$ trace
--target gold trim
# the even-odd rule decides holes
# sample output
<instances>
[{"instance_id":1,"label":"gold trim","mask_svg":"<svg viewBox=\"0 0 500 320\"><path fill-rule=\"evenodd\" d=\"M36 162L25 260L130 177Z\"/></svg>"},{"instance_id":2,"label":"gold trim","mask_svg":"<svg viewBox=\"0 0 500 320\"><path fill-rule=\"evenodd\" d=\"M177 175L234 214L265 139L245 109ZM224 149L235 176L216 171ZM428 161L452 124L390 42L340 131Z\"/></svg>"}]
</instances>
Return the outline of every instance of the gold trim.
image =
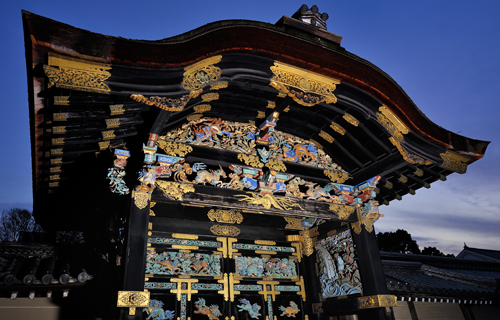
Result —
<instances>
[{"instance_id":1,"label":"gold trim","mask_svg":"<svg viewBox=\"0 0 500 320\"><path fill-rule=\"evenodd\" d=\"M210 85L210 89L213 90L218 90L223 89L228 87L228 82L226 81L219 81Z\"/></svg>"},{"instance_id":2,"label":"gold trim","mask_svg":"<svg viewBox=\"0 0 500 320\"><path fill-rule=\"evenodd\" d=\"M240 295L241 292L239 291L234 290L234 286L235 284L239 284L241 282L238 280L236 280L233 273L230 273L229 276L229 281L230 301L234 303L234 299L235 295Z\"/></svg>"},{"instance_id":3,"label":"gold trim","mask_svg":"<svg viewBox=\"0 0 500 320\"><path fill-rule=\"evenodd\" d=\"M256 244L265 245L276 245L276 242L275 241L259 240L254 240L255 245Z\"/></svg>"},{"instance_id":4,"label":"gold trim","mask_svg":"<svg viewBox=\"0 0 500 320\"><path fill-rule=\"evenodd\" d=\"M257 118L262 119L266 117L265 112L263 111L258 111Z\"/></svg>"},{"instance_id":5,"label":"gold trim","mask_svg":"<svg viewBox=\"0 0 500 320\"><path fill-rule=\"evenodd\" d=\"M353 116L347 113L346 112L343 116L344 121L345 120L352 125L357 127L359 125L360 121L358 120Z\"/></svg>"},{"instance_id":6,"label":"gold trim","mask_svg":"<svg viewBox=\"0 0 500 320\"><path fill-rule=\"evenodd\" d=\"M125 113L125 110L123 108L123 104L119 104L121 105L109 105L110 113L111 116L117 115L121 115Z\"/></svg>"},{"instance_id":7,"label":"gold trim","mask_svg":"<svg viewBox=\"0 0 500 320\"><path fill-rule=\"evenodd\" d=\"M201 98L203 102L208 102L216 100L220 99L219 98L219 94L217 93L215 93L211 92L213 93L208 93L201 95Z\"/></svg>"},{"instance_id":8,"label":"gold trim","mask_svg":"<svg viewBox=\"0 0 500 320\"><path fill-rule=\"evenodd\" d=\"M306 301L306 297L305 286L303 276L300 276L300 278L299 282L294 283L298 286L300 286L301 289L298 293L296 294L301 296L303 301L305 302Z\"/></svg>"},{"instance_id":9,"label":"gold trim","mask_svg":"<svg viewBox=\"0 0 500 320\"><path fill-rule=\"evenodd\" d=\"M387 117L390 122L403 134L408 134L410 131L408 127L390 110L385 105L381 105L383 106L379 107L379 111L386 117Z\"/></svg>"},{"instance_id":10,"label":"gold trim","mask_svg":"<svg viewBox=\"0 0 500 320\"><path fill-rule=\"evenodd\" d=\"M44 65L43 67L45 74L49 80L48 87L56 86L56 87L82 91L109 94L110 88L104 83L111 75L111 73L106 71L96 71L88 69L88 70L64 67L60 66L55 68L53 65ZM49 64L51 64L51 60L49 56ZM108 70L112 68L109 66Z\"/></svg>"},{"instance_id":11,"label":"gold trim","mask_svg":"<svg viewBox=\"0 0 500 320\"><path fill-rule=\"evenodd\" d=\"M287 224L285 227L285 229L302 230L305 228L301 225L302 219L289 217L284 217L284 218L287 223Z\"/></svg>"},{"instance_id":12,"label":"gold trim","mask_svg":"<svg viewBox=\"0 0 500 320\"><path fill-rule=\"evenodd\" d=\"M218 291L218 294L223 294L224 296L224 300L227 301L228 301L229 297L229 292L230 288L229 287L228 274L224 272L224 276L222 280L218 280L217 282L223 284L223 290ZM234 317L231 318L234 319ZM227 320L227 317L226 318Z\"/></svg>"},{"instance_id":13,"label":"gold trim","mask_svg":"<svg viewBox=\"0 0 500 320\"><path fill-rule=\"evenodd\" d=\"M61 148L57 149L51 149L50 151L50 155L53 156L59 156L63 155L63 149Z\"/></svg>"},{"instance_id":14,"label":"gold trim","mask_svg":"<svg viewBox=\"0 0 500 320\"><path fill-rule=\"evenodd\" d=\"M114 134L114 130L111 130L107 131L103 131L101 132L103 137L103 140L110 140L115 138L117 136Z\"/></svg>"},{"instance_id":15,"label":"gold trim","mask_svg":"<svg viewBox=\"0 0 500 320\"><path fill-rule=\"evenodd\" d=\"M182 111L191 98L194 98L196 94L194 91L189 94L176 99L162 96L152 96L146 97L140 94L131 94L130 98L138 102L143 103L150 106L155 106L163 110L173 112Z\"/></svg>"},{"instance_id":16,"label":"gold trim","mask_svg":"<svg viewBox=\"0 0 500 320\"><path fill-rule=\"evenodd\" d=\"M171 248L176 249L180 249L193 250L197 250L200 248L197 246L181 245L172 245Z\"/></svg>"},{"instance_id":17,"label":"gold trim","mask_svg":"<svg viewBox=\"0 0 500 320\"><path fill-rule=\"evenodd\" d=\"M195 112L196 113L200 113L207 112L211 110L211 106L208 104L203 104L195 106L194 105L193 109Z\"/></svg>"},{"instance_id":18,"label":"gold trim","mask_svg":"<svg viewBox=\"0 0 500 320\"><path fill-rule=\"evenodd\" d=\"M69 96L54 96L54 105L65 105L65 106L69 105Z\"/></svg>"},{"instance_id":19,"label":"gold trim","mask_svg":"<svg viewBox=\"0 0 500 320\"><path fill-rule=\"evenodd\" d=\"M269 255L274 255L278 253L275 251L256 250L255 249L255 254L258 254L263 256L264 257L272 257Z\"/></svg>"},{"instance_id":20,"label":"gold trim","mask_svg":"<svg viewBox=\"0 0 500 320\"><path fill-rule=\"evenodd\" d=\"M342 135L345 135L346 131L346 129L345 129L340 125L335 122L332 122L330 126L334 131Z\"/></svg>"},{"instance_id":21,"label":"gold trim","mask_svg":"<svg viewBox=\"0 0 500 320\"><path fill-rule=\"evenodd\" d=\"M56 159L51 159L50 161L52 166L53 165L62 164L62 158L54 158Z\"/></svg>"},{"instance_id":22,"label":"gold trim","mask_svg":"<svg viewBox=\"0 0 500 320\"><path fill-rule=\"evenodd\" d=\"M300 231L302 247L302 251L304 255L309 256L313 253L314 253L314 246L317 239L315 238L318 234L317 227L316 227L305 230L301 231Z\"/></svg>"},{"instance_id":23,"label":"gold trim","mask_svg":"<svg viewBox=\"0 0 500 320\"><path fill-rule=\"evenodd\" d=\"M173 233L171 236L172 238L181 239L197 240L199 237L197 235L187 234L177 233Z\"/></svg>"},{"instance_id":24,"label":"gold trim","mask_svg":"<svg viewBox=\"0 0 500 320\"><path fill-rule=\"evenodd\" d=\"M361 309L371 308L388 307L393 307L397 306L396 296L392 295L374 295L370 296L358 297L358 300L360 304L359 307Z\"/></svg>"},{"instance_id":25,"label":"gold trim","mask_svg":"<svg viewBox=\"0 0 500 320\"><path fill-rule=\"evenodd\" d=\"M120 126L120 119L118 118L108 118L110 119L105 119L106 127L106 129L109 129L116 128Z\"/></svg>"},{"instance_id":26,"label":"gold trim","mask_svg":"<svg viewBox=\"0 0 500 320\"><path fill-rule=\"evenodd\" d=\"M416 168L415 172L413 174L419 177L422 177L424 174L423 170L419 168Z\"/></svg>"},{"instance_id":27,"label":"gold trim","mask_svg":"<svg viewBox=\"0 0 500 320\"><path fill-rule=\"evenodd\" d=\"M275 285L279 285L279 281L274 281L265 280L261 281L257 281L257 285L258 284L262 285L263 289L262 291L258 291L259 294L264 296L264 300L267 301L268 297L268 295L271 295L272 299L272 301L275 301L275 296L280 294L280 292L275 290ZM270 290L267 290L269 286Z\"/></svg>"},{"instance_id":28,"label":"gold trim","mask_svg":"<svg viewBox=\"0 0 500 320\"><path fill-rule=\"evenodd\" d=\"M201 114L193 114L191 115L186 118L188 122L189 121L195 121L200 119L205 115Z\"/></svg>"},{"instance_id":29,"label":"gold trim","mask_svg":"<svg viewBox=\"0 0 500 320\"><path fill-rule=\"evenodd\" d=\"M191 302L191 295L199 292L196 290L192 289L192 283L197 283L199 279L186 278L182 278L178 277L180 278L171 278L170 281L171 282L177 283L177 288L175 289L170 289L170 293L173 293L177 295L177 300L181 302L182 294L187 294L187 300ZM187 284L186 289L182 289L182 283L186 283Z\"/></svg>"},{"instance_id":30,"label":"gold trim","mask_svg":"<svg viewBox=\"0 0 500 320\"><path fill-rule=\"evenodd\" d=\"M188 153L190 153L194 150L191 146L179 143L172 142L170 141L158 140L156 143L165 153L169 155L181 157L185 157Z\"/></svg>"},{"instance_id":31,"label":"gold trim","mask_svg":"<svg viewBox=\"0 0 500 320\"><path fill-rule=\"evenodd\" d=\"M221 61L222 57L221 54L217 56L211 57L200 61L189 66L185 67L184 77L182 83L184 89L192 91L200 89L204 87L210 83L215 81L219 79L222 72L220 68L213 66Z\"/></svg>"},{"instance_id":32,"label":"gold trim","mask_svg":"<svg viewBox=\"0 0 500 320\"><path fill-rule=\"evenodd\" d=\"M292 253L292 256L296 257L298 262L300 263L302 258L302 252L301 243L299 242L292 242L291 245L295 248L296 252ZM297 236L300 238L300 236L299 235L295 235ZM287 237L287 241L289 241L288 239L288 235ZM300 239L299 240L296 241L300 241Z\"/></svg>"},{"instance_id":33,"label":"gold trim","mask_svg":"<svg viewBox=\"0 0 500 320\"><path fill-rule=\"evenodd\" d=\"M216 235L221 236L238 236L240 233L240 229L234 226L220 225L215 225L210 228L211 232Z\"/></svg>"},{"instance_id":34,"label":"gold trim","mask_svg":"<svg viewBox=\"0 0 500 320\"><path fill-rule=\"evenodd\" d=\"M333 143L334 142L334 138L329 134L326 132L322 130L321 130L318 135L328 142L331 143Z\"/></svg>"},{"instance_id":35,"label":"gold trim","mask_svg":"<svg viewBox=\"0 0 500 320\"><path fill-rule=\"evenodd\" d=\"M67 113L53 113L53 121L67 121Z\"/></svg>"},{"instance_id":36,"label":"gold trim","mask_svg":"<svg viewBox=\"0 0 500 320\"><path fill-rule=\"evenodd\" d=\"M52 146L53 145L64 145L65 143L64 138L55 138L51 139Z\"/></svg>"},{"instance_id":37,"label":"gold trim","mask_svg":"<svg viewBox=\"0 0 500 320\"><path fill-rule=\"evenodd\" d=\"M250 205L257 205L255 206L262 205L266 209L271 209L271 207L281 210L292 210L296 205L300 210L304 210L297 202L289 197L277 197L273 195L269 194L258 194L251 192L246 192L252 196L244 195L235 195L235 197L243 197L238 201L246 201Z\"/></svg>"},{"instance_id":38,"label":"gold trim","mask_svg":"<svg viewBox=\"0 0 500 320\"><path fill-rule=\"evenodd\" d=\"M265 107L271 109L275 109L276 105L277 104L273 101L268 101L268 105Z\"/></svg>"},{"instance_id":39,"label":"gold trim","mask_svg":"<svg viewBox=\"0 0 500 320\"><path fill-rule=\"evenodd\" d=\"M133 190L132 193L132 198L134 199L134 203L138 209L143 209L148 205L148 201L152 200L151 199L151 194L143 192L138 192Z\"/></svg>"},{"instance_id":40,"label":"gold trim","mask_svg":"<svg viewBox=\"0 0 500 320\"><path fill-rule=\"evenodd\" d=\"M405 161L410 162L408 163L415 164L428 165L432 164L432 161L425 159L418 155L408 153L408 152L401 144L398 140L393 137L389 137L390 142L395 146L403 157Z\"/></svg>"},{"instance_id":41,"label":"gold trim","mask_svg":"<svg viewBox=\"0 0 500 320\"><path fill-rule=\"evenodd\" d=\"M323 172L325 176L327 176L332 182L343 183L347 180L351 178L347 172L338 170L324 170Z\"/></svg>"},{"instance_id":42,"label":"gold trim","mask_svg":"<svg viewBox=\"0 0 500 320\"><path fill-rule=\"evenodd\" d=\"M444 169L456 172L462 174L466 172L467 168L467 164L466 162L470 161L470 157L462 155L452 151L448 150L447 149L445 153L441 153L440 155L443 160L443 162L440 167Z\"/></svg>"},{"instance_id":43,"label":"gold trim","mask_svg":"<svg viewBox=\"0 0 500 320\"><path fill-rule=\"evenodd\" d=\"M329 210L336 212L341 220L347 219L354 211L356 208L357 207L338 204L330 204Z\"/></svg>"},{"instance_id":44,"label":"gold trim","mask_svg":"<svg viewBox=\"0 0 500 320\"><path fill-rule=\"evenodd\" d=\"M149 307L150 296L150 292L146 291L118 291L117 307Z\"/></svg>"},{"instance_id":45,"label":"gold trim","mask_svg":"<svg viewBox=\"0 0 500 320\"><path fill-rule=\"evenodd\" d=\"M186 193L190 193L195 192L194 186L191 184L187 184L160 180L156 180L156 184L161 191L170 199L179 201L183 201L183 197Z\"/></svg>"},{"instance_id":46,"label":"gold trim","mask_svg":"<svg viewBox=\"0 0 500 320\"><path fill-rule=\"evenodd\" d=\"M268 163L265 164L265 167L269 168L269 169L281 172L286 172L287 170L287 169L285 165L282 160L276 159L269 159Z\"/></svg>"},{"instance_id":47,"label":"gold trim","mask_svg":"<svg viewBox=\"0 0 500 320\"><path fill-rule=\"evenodd\" d=\"M53 134L66 134L66 126L53 126L52 129Z\"/></svg>"},{"instance_id":48,"label":"gold trim","mask_svg":"<svg viewBox=\"0 0 500 320\"><path fill-rule=\"evenodd\" d=\"M108 148L109 148L110 144L110 141L109 140L107 141L98 142L99 147L100 151L104 150Z\"/></svg>"},{"instance_id":49,"label":"gold trim","mask_svg":"<svg viewBox=\"0 0 500 320\"><path fill-rule=\"evenodd\" d=\"M51 167L50 169L50 173L57 173L61 172L61 167Z\"/></svg>"},{"instance_id":50,"label":"gold trim","mask_svg":"<svg viewBox=\"0 0 500 320\"><path fill-rule=\"evenodd\" d=\"M222 247L217 248L217 251L220 251L222 253L223 257L223 258L227 258L228 254L228 251L227 238L223 237L217 237L216 240L221 242L222 243Z\"/></svg>"}]
</instances>

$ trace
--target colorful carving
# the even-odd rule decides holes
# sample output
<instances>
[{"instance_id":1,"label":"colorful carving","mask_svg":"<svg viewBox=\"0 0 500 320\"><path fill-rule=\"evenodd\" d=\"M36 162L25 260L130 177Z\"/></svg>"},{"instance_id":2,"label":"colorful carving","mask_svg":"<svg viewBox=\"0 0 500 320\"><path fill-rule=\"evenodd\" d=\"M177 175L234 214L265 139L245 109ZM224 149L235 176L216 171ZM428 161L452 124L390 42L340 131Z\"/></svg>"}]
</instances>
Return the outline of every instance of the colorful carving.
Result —
<instances>
[{"instance_id":1,"label":"colorful carving","mask_svg":"<svg viewBox=\"0 0 500 320\"><path fill-rule=\"evenodd\" d=\"M219 306L214 304L210 305L210 307L206 306L206 304L205 299L201 298L199 298L195 303L195 307L198 309L193 311L196 314L202 314L208 316L209 320L218 320L219 318L222 314L219 309Z\"/></svg>"},{"instance_id":2,"label":"colorful carving","mask_svg":"<svg viewBox=\"0 0 500 320\"><path fill-rule=\"evenodd\" d=\"M140 183L135 189L135 191L142 192L146 192L150 194L151 194L155 187L156 177L156 169L154 166L148 165L140 172L138 180Z\"/></svg>"},{"instance_id":3,"label":"colorful carving","mask_svg":"<svg viewBox=\"0 0 500 320\"><path fill-rule=\"evenodd\" d=\"M304 210L300 205L293 200L288 197L276 197L270 194L260 194L250 193L251 196L245 195L236 195L236 197L243 197L238 201L245 201L249 204L254 205L260 205L267 209L271 209L271 207L281 210L290 210L294 208L294 207L298 207L300 210Z\"/></svg>"},{"instance_id":4,"label":"colorful carving","mask_svg":"<svg viewBox=\"0 0 500 320\"><path fill-rule=\"evenodd\" d=\"M215 186L219 185L220 183L222 186L223 182L222 183L221 178L226 178L227 176L225 172L219 164L219 169L215 170L199 170L197 171L197 175L194 182L193 183L201 184L205 185L207 183L211 184Z\"/></svg>"},{"instance_id":5,"label":"colorful carving","mask_svg":"<svg viewBox=\"0 0 500 320\"><path fill-rule=\"evenodd\" d=\"M280 316L294 317L295 318L297 313L301 311L300 310L297 305L294 301L290 301L290 306L286 307L283 306L279 306L279 310L283 312L282 313Z\"/></svg>"},{"instance_id":6,"label":"colorful carving","mask_svg":"<svg viewBox=\"0 0 500 320\"><path fill-rule=\"evenodd\" d=\"M164 252L159 254L153 251L148 251L146 262L146 273L156 275L174 275L219 276L221 275L221 266L220 255L216 254L195 253L185 252Z\"/></svg>"},{"instance_id":7,"label":"colorful carving","mask_svg":"<svg viewBox=\"0 0 500 320\"><path fill-rule=\"evenodd\" d=\"M354 247L350 231L346 230L316 242L315 247L319 273L319 278L321 286L321 294L323 298L328 298L360 293L362 292L362 286L358 267L354 257Z\"/></svg>"},{"instance_id":8,"label":"colorful carving","mask_svg":"<svg viewBox=\"0 0 500 320\"><path fill-rule=\"evenodd\" d=\"M115 149L114 153L116 157L113 163L113 167L108 169L107 179L110 180L109 187L112 193L123 195L129 194L129 189L126 185L123 179L126 175L125 168L127 164L127 160L130 156L130 152L126 150Z\"/></svg>"},{"instance_id":9,"label":"colorful carving","mask_svg":"<svg viewBox=\"0 0 500 320\"><path fill-rule=\"evenodd\" d=\"M235 267L237 276L242 277L261 278L265 277L285 279L292 279L297 278L296 263L294 259L284 258L261 257L239 256L235 256Z\"/></svg>"},{"instance_id":10,"label":"colorful carving","mask_svg":"<svg viewBox=\"0 0 500 320\"><path fill-rule=\"evenodd\" d=\"M207 214L208 218L212 221L216 221L220 223L236 223L240 224L243 220L243 217L240 212L231 211L229 210L221 210L217 209L217 210L212 209Z\"/></svg>"},{"instance_id":11,"label":"colorful carving","mask_svg":"<svg viewBox=\"0 0 500 320\"><path fill-rule=\"evenodd\" d=\"M169 155L181 157L184 157L189 153L193 151L192 147L187 145L182 144L169 141L165 141L160 139L155 143Z\"/></svg>"},{"instance_id":12,"label":"colorful carving","mask_svg":"<svg viewBox=\"0 0 500 320\"><path fill-rule=\"evenodd\" d=\"M210 230L214 235L235 237L239 235L240 234L240 230L236 227L232 226L219 225L215 225L210 228Z\"/></svg>"},{"instance_id":13,"label":"colorful carving","mask_svg":"<svg viewBox=\"0 0 500 320\"><path fill-rule=\"evenodd\" d=\"M313 200L330 202L335 203L340 203L340 201L339 197L335 196L331 196L329 192L334 189L334 185L328 183L325 187L315 186L317 184L310 182L306 182L308 183L305 183L308 188L306 192L307 199Z\"/></svg>"},{"instance_id":14,"label":"colorful carving","mask_svg":"<svg viewBox=\"0 0 500 320\"><path fill-rule=\"evenodd\" d=\"M212 82L216 81L221 75L221 69L212 65L221 62L222 56L218 55L202 60L191 65L185 68L184 77L182 83L183 89L194 91L202 88Z\"/></svg>"},{"instance_id":15,"label":"colorful carving","mask_svg":"<svg viewBox=\"0 0 500 320\"><path fill-rule=\"evenodd\" d=\"M243 298L239 300L241 304L242 305L237 305L238 309L238 312L242 312L247 311L251 318L258 319L259 319L261 306L256 303L252 304L251 304L249 300Z\"/></svg>"},{"instance_id":16,"label":"colorful carving","mask_svg":"<svg viewBox=\"0 0 500 320\"><path fill-rule=\"evenodd\" d=\"M180 183L158 180L157 179L156 184L160 190L162 190L167 197L173 200L182 201L185 193L193 192L195 191L193 185L189 184Z\"/></svg>"},{"instance_id":17,"label":"colorful carving","mask_svg":"<svg viewBox=\"0 0 500 320\"><path fill-rule=\"evenodd\" d=\"M164 303L161 301L155 299L151 299L149 304L149 308L144 308L142 312L146 312L148 316L147 315L146 320L164 320L166 319L170 320L174 319L175 311L165 310L163 309Z\"/></svg>"}]
</instances>

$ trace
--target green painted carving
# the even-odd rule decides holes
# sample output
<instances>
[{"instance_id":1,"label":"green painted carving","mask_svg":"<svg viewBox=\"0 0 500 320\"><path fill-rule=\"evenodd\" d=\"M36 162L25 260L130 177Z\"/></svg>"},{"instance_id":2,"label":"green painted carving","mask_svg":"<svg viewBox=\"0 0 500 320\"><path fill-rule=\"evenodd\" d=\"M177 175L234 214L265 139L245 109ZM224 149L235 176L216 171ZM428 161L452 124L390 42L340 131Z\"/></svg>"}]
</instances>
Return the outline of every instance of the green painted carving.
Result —
<instances>
[{"instance_id":1,"label":"green painted carving","mask_svg":"<svg viewBox=\"0 0 500 320\"><path fill-rule=\"evenodd\" d=\"M297 278L296 263L294 259L284 258L255 257L239 256L235 256L235 262L236 272L238 276L243 277L260 278L264 277L279 278Z\"/></svg>"},{"instance_id":2,"label":"green painted carving","mask_svg":"<svg viewBox=\"0 0 500 320\"><path fill-rule=\"evenodd\" d=\"M194 275L217 276L221 276L221 262L220 255L214 254L197 253L175 252L164 252L159 254L154 251L148 251L146 262L146 273L156 275Z\"/></svg>"}]
</instances>

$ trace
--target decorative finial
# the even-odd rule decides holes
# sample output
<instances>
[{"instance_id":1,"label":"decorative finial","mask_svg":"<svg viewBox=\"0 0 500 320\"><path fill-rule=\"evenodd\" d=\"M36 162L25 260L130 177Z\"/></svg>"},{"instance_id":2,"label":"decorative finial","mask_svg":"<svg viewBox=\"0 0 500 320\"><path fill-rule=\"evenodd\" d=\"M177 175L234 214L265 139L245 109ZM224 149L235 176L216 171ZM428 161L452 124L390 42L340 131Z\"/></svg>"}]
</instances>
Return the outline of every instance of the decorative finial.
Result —
<instances>
[{"instance_id":1,"label":"decorative finial","mask_svg":"<svg viewBox=\"0 0 500 320\"><path fill-rule=\"evenodd\" d=\"M321 14L318 12L318 8L315 4L310 8L304 3L297 12L292 15L292 17L306 23L317 27L322 29L327 30L326 21L329 17L326 12Z\"/></svg>"}]
</instances>

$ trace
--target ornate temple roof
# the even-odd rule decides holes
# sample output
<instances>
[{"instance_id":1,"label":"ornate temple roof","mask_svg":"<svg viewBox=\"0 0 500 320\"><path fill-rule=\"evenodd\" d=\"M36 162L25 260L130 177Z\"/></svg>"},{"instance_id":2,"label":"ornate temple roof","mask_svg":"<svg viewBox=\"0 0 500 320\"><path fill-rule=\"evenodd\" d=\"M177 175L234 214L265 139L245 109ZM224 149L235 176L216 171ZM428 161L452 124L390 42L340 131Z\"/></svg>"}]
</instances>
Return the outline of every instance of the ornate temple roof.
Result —
<instances>
[{"instance_id":1,"label":"ornate temple roof","mask_svg":"<svg viewBox=\"0 0 500 320\"><path fill-rule=\"evenodd\" d=\"M386 204L422 187L429 188L431 183L454 172L464 173L468 165L482 157L489 142L471 139L451 132L431 122L414 104L399 85L389 76L371 63L347 51L340 45L341 37L325 30L327 16L305 10L302 17L298 11L293 18L284 16L274 25L255 21L233 20L214 22L178 36L156 41L131 40L103 35L80 29L23 11L29 89L35 210L56 199L85 207L84 197L98 198L100 187L97 179L103 179L112 156L107 150L126 147L130 152L128 184L134 185L134 174L142 164L142 147L151 132L164 135L188 123L205 117L262 126L276 111L280 115L275 129L311 142L332 158L335 164L350 175L349 185L357 185L375 176L381 176L376 201ZM317 181L329 181L322 168L312 168L302 175ZM317 26L309 24L311 17L319 19Z\"/></svg>"}]
</instances>

